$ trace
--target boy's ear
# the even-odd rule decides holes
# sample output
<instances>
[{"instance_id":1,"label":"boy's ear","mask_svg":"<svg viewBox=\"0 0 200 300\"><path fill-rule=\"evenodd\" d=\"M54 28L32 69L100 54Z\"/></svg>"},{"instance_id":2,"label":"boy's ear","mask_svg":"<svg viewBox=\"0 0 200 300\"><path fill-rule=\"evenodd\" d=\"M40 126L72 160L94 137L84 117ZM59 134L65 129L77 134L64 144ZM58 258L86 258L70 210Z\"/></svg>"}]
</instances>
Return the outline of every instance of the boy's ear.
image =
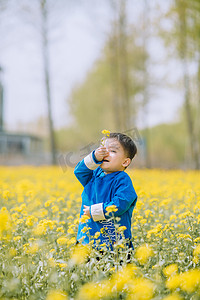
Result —
<instances>
[{"instance_id":1,"label":"boy's ear","mask_svg":"<svg viewBox=\"0 0 200 300\"><path fill-rule=\"evenodd\" d=\"M131 159L130 158L126 158L122 164L123 167L128 167L131 162Z\"/></svg>"}]
</instances>

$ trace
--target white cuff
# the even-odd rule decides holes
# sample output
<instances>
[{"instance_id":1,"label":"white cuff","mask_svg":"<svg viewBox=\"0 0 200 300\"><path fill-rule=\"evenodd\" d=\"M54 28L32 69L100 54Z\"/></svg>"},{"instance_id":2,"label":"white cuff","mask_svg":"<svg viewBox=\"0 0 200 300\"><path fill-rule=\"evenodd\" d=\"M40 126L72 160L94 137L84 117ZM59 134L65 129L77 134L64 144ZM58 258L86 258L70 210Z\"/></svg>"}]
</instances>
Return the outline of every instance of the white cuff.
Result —
<instances>
[{"instance_id":1,"label":"white cuff","mask_svg":"<svg viewBox=\"0 0 200 300\"><path fill-rule=\"evenodd\" d=\"M91 170L95 170L99 165L100 164L96 164L93 159L92 154L92 152L84 158L84 162L87 167Z\"/></svg>"},{"instance_id":2,"label":"white cuff","mask_svg":"<svg viewBox=\"0 0 200 300\"><path fill-rule=\"evenodd\" d=\"M102 220L106 220L106 219L103 212L103 203L101 203L97 204L91 205L91 213L92 217L95 222L98 221Z\"/></svg>"}]
</instances>

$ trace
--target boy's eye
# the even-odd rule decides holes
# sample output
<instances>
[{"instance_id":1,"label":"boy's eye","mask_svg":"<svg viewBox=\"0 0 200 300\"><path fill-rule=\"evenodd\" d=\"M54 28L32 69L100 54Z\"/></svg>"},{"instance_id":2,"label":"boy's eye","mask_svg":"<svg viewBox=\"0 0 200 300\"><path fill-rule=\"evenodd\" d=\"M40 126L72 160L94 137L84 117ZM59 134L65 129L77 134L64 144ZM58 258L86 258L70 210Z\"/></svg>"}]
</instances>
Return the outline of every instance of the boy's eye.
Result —
<instances>
[{"instance_id":1,"label":"boy's eye","mask_svg":"<svg viewBox=\"0 0 200 300\"><path fill-rule=\"evenodd\" d=\"M116 151L114 150L112 150L110 151L116 153Z\"/></svg>"}]
</instances>

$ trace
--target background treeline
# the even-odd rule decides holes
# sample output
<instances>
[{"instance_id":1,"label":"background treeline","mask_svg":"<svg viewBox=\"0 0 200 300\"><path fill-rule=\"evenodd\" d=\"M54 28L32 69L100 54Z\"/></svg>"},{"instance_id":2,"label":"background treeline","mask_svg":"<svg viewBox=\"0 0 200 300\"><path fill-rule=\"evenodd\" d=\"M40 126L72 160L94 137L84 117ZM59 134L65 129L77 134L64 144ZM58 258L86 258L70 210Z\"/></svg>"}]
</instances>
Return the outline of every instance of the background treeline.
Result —
<instances>
[{"instance_id":1,"label":"background treeline","mask_svg":"<svg viewBox=\"0 0 200 300\"><path fill-rule=\"evenodd\" d=\"M49 57L49 53L51 44L49 40L50 30L48 19L53 14L55 19L59 19L59 15L70 5L84 5L84 0L70 1L37 0L31 3L26 0L20 0L18 4L19 17L25 20L34 20L37 7L39 22L31 22L37 28L40 39L43 63L44 85L47 108L47 116L30 125L32 131L43 133L46 138L46 144L51 153L51 161L55 164L57 155L64 152L73 151L79 152L84 146L95 143L101 136L101 129L124 132L137 128L140 138L138 145L139 153L135 164L144 167L189 168L200 169L200 26L200 0L172 0L164 1L154 0L150 1L144 0L140 2L131 0L105 0L104 2L109 12L109 24L104 33L106 37L104 46L98 58L83 80L74 86L70 96L66 100L66 105L70 111L70 121L67 127L55 130L52 108L52 83L50 69L51 64L56 62L56 57ZM149 122L151 107L156 105L155 101L167 102L167 96L163 100L158 94L161 89L175 91L174 95L179 91L182 105L172 123L149 127ZM14 2L10 0L0 0L1 12L14 6ZM164 50L165 55L160 58L154 55L153 43ZM160 76L156 69L160 64L166 71L165 75ZM87 5L88 15L92 16L93 5ZM172 83L171 78L176 78ZM177 101L175 95L173 101ZM27 130L29 125L25 125Z\"/></svg>"},{"instance_id":2,"label":"background treeline","mask_svg":"<svg viewBox=\"0 0 200 300\"><path fill-rule=\"evenodd\" d=\"M88 74L85 80L72 91L69 101L72 115L74 120L72 126L57 132L57 139L60 150L65 151L69 149L75 149L96 140L102 128L107 128L112 131L124 131L136 127L138 118L142 116L144 124L139 131L144 142L138 146L141 153L137 159L137 165L149 167L190 168L200 169L200 43L200 2L196 0L176 0L170 2L165 11L161 10L153 19L149 17L149 6L148 1L144 1L143 8L136 20L128 23L127 8L127 1L120 0L112 7L114 17L111 23L110 31L102 54ZM154 78L151 57L148 47L151 36L162 41L167 53L165 60L166 65L172 59L176 60L175 68L178 64L181 69L180 77L177 82L174 82L173 89L179 89L182 93L182 106L175 121L171 124L162 124L148 129L146 120L148 116L149 105L154 101L154 91L159 85L172 88L165 78Z\"/></svg>"}]
</instances>

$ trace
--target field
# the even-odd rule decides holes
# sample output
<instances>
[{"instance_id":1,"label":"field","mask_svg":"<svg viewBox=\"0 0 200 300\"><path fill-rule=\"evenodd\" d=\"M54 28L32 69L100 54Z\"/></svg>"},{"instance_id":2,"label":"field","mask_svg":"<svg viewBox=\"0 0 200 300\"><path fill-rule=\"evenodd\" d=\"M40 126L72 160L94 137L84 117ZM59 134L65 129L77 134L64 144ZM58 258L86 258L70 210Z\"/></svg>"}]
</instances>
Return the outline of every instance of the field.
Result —
<instances>
[{"instance_id":1,"label":"field","mask_svg":"<svg viewBox=\"0 0 200 300\"><path fill-rule=\"evenodd\" d=\"M112 254L107 251L97 260L98 251L92 248L92 239L98 239L98 235L91 237L91 246L75 246L81 200L82 187L73 174L73 170L68 168L65 173L58 167L42 167L0 167L0 280L0 299L35 299L60 300L73 299L80 300L117 299L138 300L163 299L168 300L191 299L196 300L200 298L200 173L190 171L128 170L138 196L138 201L133 213L132 228L133 242L135 249L131 257L131 264L126 264L126 251L123 241L116 244ZM123 230L116 226L116 230L123 234Z\"/></svg>"}]
</instances>

